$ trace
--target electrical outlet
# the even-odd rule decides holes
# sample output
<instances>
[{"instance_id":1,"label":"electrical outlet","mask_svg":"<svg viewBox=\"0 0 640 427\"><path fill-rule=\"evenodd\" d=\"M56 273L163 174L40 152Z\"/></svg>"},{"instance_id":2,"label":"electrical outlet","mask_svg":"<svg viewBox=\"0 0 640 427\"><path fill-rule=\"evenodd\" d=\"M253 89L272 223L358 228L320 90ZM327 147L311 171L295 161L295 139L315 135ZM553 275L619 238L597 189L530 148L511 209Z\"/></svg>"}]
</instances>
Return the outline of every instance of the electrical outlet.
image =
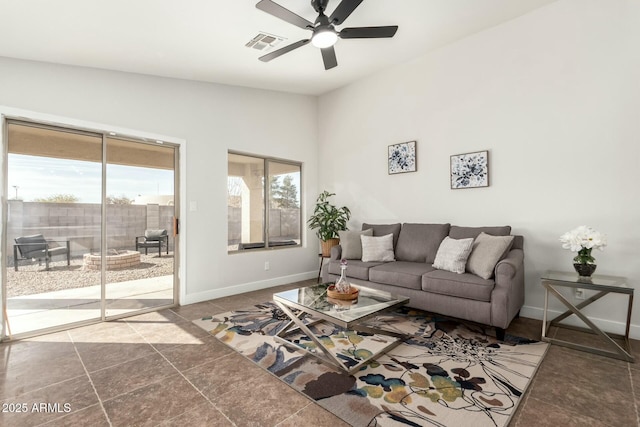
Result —
<instances>
[{"instance_id":1,"label":"electrical outlet","mask_svg":"<svg viewBox=\"0 0 640 427\"><path fill-rule=\"evenodd\" d=\"M585 298L585 290L580 288L576 288L575 291L575 298L577 299L584 300Z\"/></svg>"},{"instance_id":2,"label":"electrical outlet","mask_svg":"<svg viewBox=\"0 0 640 427\"><path fill-rule=\"evenodd\" d=\"M270 265L269 261L266 261L264 265L264 270L266 271L270 270Z\"/></svg>"}]
</instances>

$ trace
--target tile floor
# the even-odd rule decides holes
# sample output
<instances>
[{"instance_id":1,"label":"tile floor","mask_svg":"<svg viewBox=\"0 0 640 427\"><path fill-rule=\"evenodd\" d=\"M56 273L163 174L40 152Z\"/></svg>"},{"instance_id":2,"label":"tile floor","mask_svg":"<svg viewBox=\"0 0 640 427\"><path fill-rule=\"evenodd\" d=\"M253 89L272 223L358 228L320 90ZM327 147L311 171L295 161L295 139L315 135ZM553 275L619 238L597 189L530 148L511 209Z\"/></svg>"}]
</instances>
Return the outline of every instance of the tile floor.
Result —
<instances>
[{"instance_id":1,"label":"tile floor","mask_svg":"<svg viewBox=\"0 0 640 427\"><path fill-rule=\"evenodd\" d=\"M144 425L181 426L345 426L342 421L231 350L190 322L196 318L270 300L272 293L312 283L305 282L200 303L128 318L120 321L98 324L0 345L3 361L0 371L0 426L140 426ZM552 345L510 425L519 427L538 426L635 426L639 424L638 408L640 404L640 362L633 364ZM519 317L512 324L507 333L540 339L541 321ZM553 330L559 336L569 334L576 340L591 341L592 335ZM632 341L634 354L640 359L640 341Z\"/></svg>"}]
</instances>

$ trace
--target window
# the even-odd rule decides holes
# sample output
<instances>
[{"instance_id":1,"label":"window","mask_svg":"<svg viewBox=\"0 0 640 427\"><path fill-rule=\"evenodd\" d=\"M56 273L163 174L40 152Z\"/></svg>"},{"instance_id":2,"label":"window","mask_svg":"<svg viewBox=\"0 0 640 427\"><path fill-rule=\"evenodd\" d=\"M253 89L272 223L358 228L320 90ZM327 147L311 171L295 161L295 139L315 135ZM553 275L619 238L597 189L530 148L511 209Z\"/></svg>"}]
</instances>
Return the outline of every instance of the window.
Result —
<instances>
[{"instance_id":1,"label":"window","mask_svg":"<svg viewBox=\"0 0 640 427\"><path fill-rule=\"evenodd\" d=\"M301 164L296 162L228 152L228 252L257 249L289 247L301 245L301 211L300 207L301 195Z\"/></svg>"}]
</instances>

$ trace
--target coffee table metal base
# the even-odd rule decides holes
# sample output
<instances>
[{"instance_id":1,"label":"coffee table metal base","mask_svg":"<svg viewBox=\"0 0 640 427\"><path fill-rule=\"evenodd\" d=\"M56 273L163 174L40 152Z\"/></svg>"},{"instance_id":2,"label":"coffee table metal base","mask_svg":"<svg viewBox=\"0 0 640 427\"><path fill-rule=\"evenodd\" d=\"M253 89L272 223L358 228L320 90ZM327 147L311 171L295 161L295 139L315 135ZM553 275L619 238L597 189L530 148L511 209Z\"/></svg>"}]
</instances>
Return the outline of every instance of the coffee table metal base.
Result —
<instances>
[{"instance_id":1,"label":"coffee table metal base","mask_svg":"<svg viewBox=\"0 0 640 427\"><path fill-rule=\"evenodd\" d=\"M360 324L354 325L348 329L372 334L388 336L395 338L389 344L368 358L361 360L354 366L348 367L326 347L318 337L308 327L327 320L320 319L304 324L304 318L310 315L300 309L296 315L288 306L276 300L275 304L292 320L274 337L280 342L299 351L301 351L350 374L357 371L364 365L368 363L397 346L409 338L409 336ZM321 352L315 351L310 351L286 339L287 335L300 331L313 341Z\"/></svg>"}]
</instances>

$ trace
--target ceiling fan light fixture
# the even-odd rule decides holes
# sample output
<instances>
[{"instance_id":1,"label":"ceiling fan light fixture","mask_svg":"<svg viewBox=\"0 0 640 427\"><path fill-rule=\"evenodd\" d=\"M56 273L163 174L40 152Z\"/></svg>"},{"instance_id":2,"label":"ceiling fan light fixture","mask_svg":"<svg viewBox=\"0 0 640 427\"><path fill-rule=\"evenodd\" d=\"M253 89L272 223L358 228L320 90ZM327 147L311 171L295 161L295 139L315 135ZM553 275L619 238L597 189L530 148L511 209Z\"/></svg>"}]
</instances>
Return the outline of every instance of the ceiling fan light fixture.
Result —
<instances>
[{"instance_id":1,"label":"ceiling fan light fixture","mask_svg":"<svg viewBox=\"0 0 640 427\"><path fill-rule=\"evenodd\" d=\"M334 46L339 38L344 39L373 39L393 37L398 29L398 25L390 26L378 26L343 28L338 32L333 25L340 26L364 0L342 0L329 16L325 15L326 10L329 0L311 0L311 4L318 15L313 23L279 4L273 0L261 0L256 4L256 8L303 30L311 30L312 34L310 38L303 39L267 54L259 57L259 61L268 62L307 44L311 44L320 49L325 70L330 70L338 65Z\"/></svg>"},{"instance_id":2,"label":"ceiling fan light fixture","mask_svg":"<svg viewBox=\"0 0 640 427\"><path fill-rule=\"evenodd\" d=\"M327 48L333 46L337 42L338 36L336 32L331 28L323 28L315 31L312 37L311 42L315 47L320 48Z\"/></svg>"}]
</instances>

